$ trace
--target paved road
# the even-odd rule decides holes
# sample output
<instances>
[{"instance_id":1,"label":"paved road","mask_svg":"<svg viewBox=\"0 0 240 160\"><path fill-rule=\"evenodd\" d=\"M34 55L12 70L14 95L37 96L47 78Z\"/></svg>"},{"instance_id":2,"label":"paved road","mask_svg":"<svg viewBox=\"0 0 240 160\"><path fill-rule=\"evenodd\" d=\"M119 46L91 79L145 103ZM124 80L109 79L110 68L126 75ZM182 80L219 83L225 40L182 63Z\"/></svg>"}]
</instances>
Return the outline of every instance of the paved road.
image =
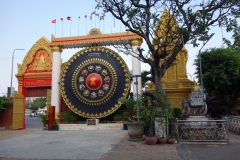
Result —
<instances>
[{"instance_id":1,"label":"paved road","mask_svg":"<svg viewBox=\"0 0 240 160\"><path fill-rule=\"evenodd\" d=\"M123 130L90 130L68 131L42 131L42 128L29 128L25 130L11 131L0 131L0 160L12 159L16 160L31 159L101 159L114 160L118 158L126 160L139 159L143 160L154 159L168 159L199 160L240 160L240 135L235 133L229 132L230 141L229 145L211 144L213 145L201 144L179 144L171 145L167 144L163 145L158 145L150 146L143 143L145 142L128 142L127 131ZM30 121L36 120L38 119L30 119Z\"/></svg>"},{"instance_id":2,"label":"paved road","mask_svg":"<svg viewBox=\"0 0 240 160\"><path fill-rule=\"evenodd\" d=\"M78 131L40 131L22 136L4 140L0 140L0 159L8 158L31 159L93 159L99 159L124 137L127 135L127 131L123 130L97 130L93 131L82 130ZM5 133L2 130L0 133Z\"/></svg>"},{"instance_id":3,"label":"paved road","mask_svg":"<svg viewBox=\"0 0 240 160\"><path fill-rule=\"evenodd\" d=\"M41 120L36 117L31 117L28 115L25 116L26 122L26 127L29 128L42 128L42 125Z\"/></svg>"},{"instance_id":4,"label":"paved road","mask_svg":"<svg viewBox=\"0 0 240 160\"><path fill-rule=\"evenodd\" d=\"M200 144L182 144L176 147L178 148L179 154L182 158L184 160L240 160L240 135L236 133L230 132L229 133L230 141L229 145L225 144Z\"/></svg>"}]
</instances>

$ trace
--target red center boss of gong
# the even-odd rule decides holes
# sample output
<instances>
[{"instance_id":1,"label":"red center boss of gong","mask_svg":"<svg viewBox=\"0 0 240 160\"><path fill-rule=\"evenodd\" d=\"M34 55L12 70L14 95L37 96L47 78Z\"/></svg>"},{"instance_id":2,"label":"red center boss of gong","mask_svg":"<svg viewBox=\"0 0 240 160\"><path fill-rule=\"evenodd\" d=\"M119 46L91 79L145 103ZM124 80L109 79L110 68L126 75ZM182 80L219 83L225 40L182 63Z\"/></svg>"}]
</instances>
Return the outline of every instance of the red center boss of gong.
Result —
<instances>
[{"instance_id":1,"label":"red center boss of gong","mask_svg":"<svg viewBox=\"0 0 240 160\"><path fill-rule=\"evenodd\" d=\"M102 83L102 79L100 75L96 73L93 73L89 75L86 80L86 84L89 89L95 90L101 87Z\"/></svg>"}]
</instances>

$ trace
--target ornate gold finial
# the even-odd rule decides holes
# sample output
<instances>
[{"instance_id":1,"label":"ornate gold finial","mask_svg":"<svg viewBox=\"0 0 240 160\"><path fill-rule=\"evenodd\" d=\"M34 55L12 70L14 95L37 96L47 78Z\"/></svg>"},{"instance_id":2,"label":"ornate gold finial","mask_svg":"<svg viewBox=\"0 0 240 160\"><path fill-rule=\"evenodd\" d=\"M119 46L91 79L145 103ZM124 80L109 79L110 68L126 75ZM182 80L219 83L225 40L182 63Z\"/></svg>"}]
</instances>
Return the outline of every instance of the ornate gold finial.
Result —
<instances>
[{"instance_id":1,"label":"ornate gold finial","mask_svg":"<svg viewBox=\"0 0 240 160\"><path fill-rule=\"evenodd\" d=\"M51 48L53 53L54 52L60 52L61 54L62 50L62 46L53 46Z\"/></svg>"},{"instance_id":2,"label":"ornate gold finial","mask_svg":"<svg viewBox=\"0 0 240 160\"><path fill-rule=\"evenodd\" d=\"M199 85L194 81L193 91L199 91L200 89Z\"/></svg>"},{"instance_id":3,"label":"ornate gold finial","mask_svg":"<svg viewBox=\"0 0 240 160\"><path fill-rule=\"evenodd\" d=\"M101 35L102 34L100 30L97 28L93 28L89 31L88 35L93 36Z\"/></svg>"},{"instance_id":4,"label":"ornate gold finial","mask_svg":"<svg viewBox=\"0 0 240 160\"><path fill-rule=\"evenodd\" d=\"M170 34L171 33L175 33L174 36L174 38L167 38L167 40L168 41L170 41L170 46L169 44L166 48L169 53L171 52L174 47L176 43L179 38L179 35L176 34L176 32L178 28L178 23L171 13L167 10L165 9L161 16L156 29L155 32L156 35L155 36L152 42L152 43L156 45L155 48L159 45L161 45L161 43L165 43L164 41L166 38L166 37L171 37ZM169 25L172 27L168 29L165 27L167 26Z\"/></svg>"},{"instance_id":5,"label":"ornate gold finial","mask_svg":"<svg viewBox=\"0 0 240 160\"><path fill-rule=\"evenodd\" d=\"M131 46L141 46L142 42L143 42L142 38L138 38L140 39L131 39L129 42Z\"/></svg>"}]
</instances>

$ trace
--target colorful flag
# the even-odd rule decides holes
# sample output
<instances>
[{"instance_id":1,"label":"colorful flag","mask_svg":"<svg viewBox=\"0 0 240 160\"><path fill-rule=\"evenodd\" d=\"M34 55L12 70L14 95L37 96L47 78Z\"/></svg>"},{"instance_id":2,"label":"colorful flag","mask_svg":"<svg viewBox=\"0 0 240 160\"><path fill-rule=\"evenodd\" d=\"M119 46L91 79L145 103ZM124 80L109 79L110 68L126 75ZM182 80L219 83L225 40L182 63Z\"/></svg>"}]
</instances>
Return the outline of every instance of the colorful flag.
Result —
<instances>
[{"instance_id":1,"label":"colorful flag","mask_svg":"<svg viewBox=\"0 0 240 160\"><path fill-rule=\"evenodd\" d=\"M87 18L87 15L83 16L86 18Z\"/></svg>"},{"instance_id":2,"label":"colorful flag","mask_svg":"<svg viewBox=\"0 0 240 160\"><path fill-rule=\"evenodd\" d=\"M71 20L71 16L70 18L68 15L67 20Z\"/></svg>"},{"instance_id":3,"label":"colorful flag","mask_svg":"<svg viewBox=\"0 0 240 160\"><path fill-rule=\"evenodd\" d=\"M61 21L63 21L63 18L60 18Z\"/></svg>"},{"instance_id":4,"label":"colorful flag","mask_svg":"<svg viewBox=\"0 0 240 160\"><path fill-rule=\"evenodd\" d=\"M78 16L78 19L80 19L80 16Z\"/></svg>"},{"instance_id":5,"label":"colorful flag","mask_svg":"<svg viewBox=\"0 0 240 160\"><path fill-rule=\"evenodd\" d=\"M104 20L105 14L103 12L101 17L100 15L100 20Z\"/></svg>"},{"instance_id":6,"label":"colorful flag","mask_svg":"<svg viewBox=\"0 0 240 160\"><path fill-rule=\"evenodd\" d=\"M90 15L90 20L92 20L92 15Z\"/></svg>"},{"instance_id":7,"label":"colorful flag","mask_svg":"<svg viewBox=\"0 0 240 160\"><path fill-rule=\"evenodd\" d=\"M56 19L55 19L50 22L55 23L56 23Z\"/></svg>"},{"instance_id":8,"label":"colorful flag","mask_svg":"<svg viewBox=\"0 0 240 160\"><path fill-rule=\"evenodd\" d=\"M93 15L91 14L96 14L96 11L94 11L90 14Z\"/></svg>"}]
</instances>

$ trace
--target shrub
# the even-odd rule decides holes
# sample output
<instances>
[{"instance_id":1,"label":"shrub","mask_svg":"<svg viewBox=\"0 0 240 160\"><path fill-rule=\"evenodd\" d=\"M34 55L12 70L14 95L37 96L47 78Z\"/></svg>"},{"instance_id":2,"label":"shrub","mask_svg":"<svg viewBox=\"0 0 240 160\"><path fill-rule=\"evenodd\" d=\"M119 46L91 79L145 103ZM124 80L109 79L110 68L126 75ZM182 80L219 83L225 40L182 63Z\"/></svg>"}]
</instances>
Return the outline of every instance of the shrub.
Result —
<instances>
[{"instance_id":1,"label":"shrub","mask_svg":"<svg viewBox=\"0 0 240 160\"><path fill-rule=\"evenodd\" d=\"M46 127L46 126L48 122L48 116L45 114L40 114L39 113L38 118L42 120L41 121L44 127Z\"/></svg>"},{"instance_id":2,"label":"shrub","mask_svg":"<svg viewBox=\"0 0 240 160\"><path fill-rule=\"evenodd\" d=\"M180 118L182 115L182 110L179 108L173 108L173 117L178 118Z\"/></svg>"},{"instance_id":3,"label":"shrub","mask_svg":"<svg viewBox=\"0 0 240 160\"><path fill-rule=\"evenodd\" d=\"M72 112L61 112L59 116L59 118L60 118L62 122L72 122L77 121L77 115Z\"/></svg>"},{"instance_id":4,"label":"shrub","mask_svg":"<svg viewBox=\"0 0 240 160\"><path fill-rule=\"evenodd\" d=\"M123 114L116 114L113 119L115 121L128 121L130 117L130 115L128 111L124 111L124 112L121 113Z\"/></svg>"},{"instance_id":5,"label":"shrub","mask_svg":"<svg viewBox=\"0 0 240 160\"><path fill-rule=\"evenodd\" d=\"M5 110L7 106L9 103L9 101L6 96L2 96L1 98L0 96L0 111L3 110Z\"/></svg>"}]
</instances>

